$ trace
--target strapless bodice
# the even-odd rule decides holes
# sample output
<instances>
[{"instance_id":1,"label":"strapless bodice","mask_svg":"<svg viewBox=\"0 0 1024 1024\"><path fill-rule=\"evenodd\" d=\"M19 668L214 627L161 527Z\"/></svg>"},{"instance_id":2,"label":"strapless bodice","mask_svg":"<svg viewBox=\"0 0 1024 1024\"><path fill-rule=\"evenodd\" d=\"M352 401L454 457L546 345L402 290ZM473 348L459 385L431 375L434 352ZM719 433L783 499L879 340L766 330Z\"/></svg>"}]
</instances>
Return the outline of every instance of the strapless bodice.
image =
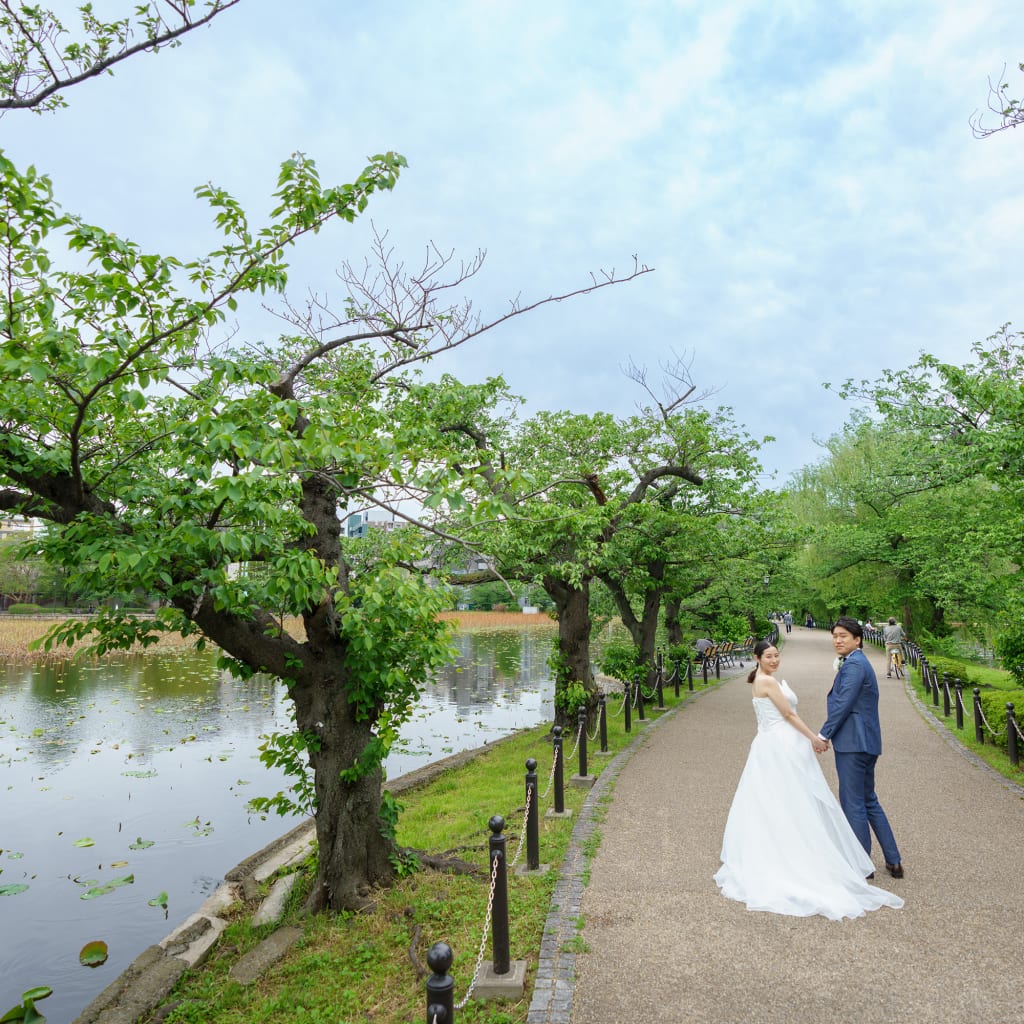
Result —
<instances>
[{"instance_id":1,"label":"strapless bodice","mask_svg":"<svg viewBox=\"0 0 1024 1024\"><path fill-rule=\"evenodd\" d=\"M785 721L783 716L774 702L769 697L756 697L752 699L759 732L773 727ZM798 699L795 693L788 685L785 680L781 680L779 684L783 694L787 699L794 711L797 707Z\"/></svg>"}]
</instances>

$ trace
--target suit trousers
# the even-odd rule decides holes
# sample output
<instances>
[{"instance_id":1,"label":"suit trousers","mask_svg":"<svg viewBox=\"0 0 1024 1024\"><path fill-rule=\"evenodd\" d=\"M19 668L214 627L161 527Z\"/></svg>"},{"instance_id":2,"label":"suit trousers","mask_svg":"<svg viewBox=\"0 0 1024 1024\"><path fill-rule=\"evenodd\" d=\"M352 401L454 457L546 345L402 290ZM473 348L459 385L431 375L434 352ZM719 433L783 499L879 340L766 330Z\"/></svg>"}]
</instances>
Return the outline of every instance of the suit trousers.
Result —
<instances>
[{"instance_id":1,"label":"suit trousers","mask_svg":"<svg viewBox=\"0 0 1024 1024\"><path fill-rule=\"evenodd\" d=\"M875 834L887 864L901 864L901 857L889 821L875 793L875 766L878 756L861 752L846 752L834 751L839 785L839 798L842 809L860 843L869 855L871 851L871 829Z\"/></svg>"}]
</instances>

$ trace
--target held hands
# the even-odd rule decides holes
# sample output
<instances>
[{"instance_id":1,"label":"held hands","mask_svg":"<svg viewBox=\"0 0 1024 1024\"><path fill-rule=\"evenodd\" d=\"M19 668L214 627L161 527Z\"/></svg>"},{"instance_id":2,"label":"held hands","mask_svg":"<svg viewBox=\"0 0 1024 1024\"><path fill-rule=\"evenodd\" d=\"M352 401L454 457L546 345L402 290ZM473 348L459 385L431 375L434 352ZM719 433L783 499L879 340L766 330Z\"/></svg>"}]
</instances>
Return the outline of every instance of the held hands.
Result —
<instances>
[{"instance_id":1,"label":"held hands","mask_svg":"<svg viewBox=\"0 0 1024 1024\"><path fill-rule=\"evenodd\" d=\"M819 737L815 737L811 742L814 750L819 755L825 752L829 749L829 742Z\"/></svg>"}]
</instances>

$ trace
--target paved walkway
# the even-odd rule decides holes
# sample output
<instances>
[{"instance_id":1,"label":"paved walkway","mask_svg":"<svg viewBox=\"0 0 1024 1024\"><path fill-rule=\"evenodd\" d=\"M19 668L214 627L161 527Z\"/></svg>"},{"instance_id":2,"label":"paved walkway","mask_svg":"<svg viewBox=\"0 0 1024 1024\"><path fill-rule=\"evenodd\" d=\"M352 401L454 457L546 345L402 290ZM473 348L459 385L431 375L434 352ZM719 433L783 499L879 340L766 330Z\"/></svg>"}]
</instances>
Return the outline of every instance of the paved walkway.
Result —
<instances>
[{"instance_id":1,"label":"paved walkway","mask_svg":"<svg viewBox=\"0 0 1024 1024\"><path fill-rule=\"evenodd\" d=\"M577 880L586 951L572 956L574 981L559 980L560 997L547 1012L531 1012L530 1020L570 1021L574 1024L690 1024L791 1024L805 1020L833 1024L959 1024L1024 1023L1024 972L1022 966L1024 791L1002 780L948 740L904 684L885 678L883 654L867 649L880 679L884 751L876 782L901 848L907 876L898 882L879 869L876 883L902 894L907 906L840 922L756 913L722 897L713 882L725 820L755 727L745 672L700 696L652 728L603 788L614 796L599 827L602 838L585 887ZM796 627L784 644L780 673L800 696L800 714L815 730L823 723L833 655L828 633ZM835 791L831 752L821 762Z\"/></svg>"}]
</instances>

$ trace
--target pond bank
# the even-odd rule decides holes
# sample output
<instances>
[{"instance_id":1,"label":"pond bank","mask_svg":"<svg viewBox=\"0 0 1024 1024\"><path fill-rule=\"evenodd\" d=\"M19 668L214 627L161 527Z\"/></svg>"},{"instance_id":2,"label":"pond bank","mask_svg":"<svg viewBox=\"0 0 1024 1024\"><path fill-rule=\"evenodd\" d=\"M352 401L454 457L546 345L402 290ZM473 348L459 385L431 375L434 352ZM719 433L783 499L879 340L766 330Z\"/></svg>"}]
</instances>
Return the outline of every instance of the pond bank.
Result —
<instances>
[{"instance_id":1,"label":"pond bank","mask_svg":"<svg viewBox=\"0 0 1024 1024\"><path fill-rule=\"evenodd\" d=\"M199 965L209 956L226 924L221 914L239 904L252 904L255 913L264 913L268 922L283 908L286 889L274 890L261 902L256 888L282 868L301 863L313 850L315 843L315 823L308 818L225 874L224 881L202 906L158 943L147 948L74 1019L73 1024L132 1024L148 1015L165 1000L186 970ZM460 752L407 773L387 784L390 791L396 795L430 783L444 773L488 752L512 737L508 736L471 750ZM254 959L253 970L265 958L268 963L288 949L293 938L286 928L283 935L273 934Z\"/></svg>"}]
</instances>

